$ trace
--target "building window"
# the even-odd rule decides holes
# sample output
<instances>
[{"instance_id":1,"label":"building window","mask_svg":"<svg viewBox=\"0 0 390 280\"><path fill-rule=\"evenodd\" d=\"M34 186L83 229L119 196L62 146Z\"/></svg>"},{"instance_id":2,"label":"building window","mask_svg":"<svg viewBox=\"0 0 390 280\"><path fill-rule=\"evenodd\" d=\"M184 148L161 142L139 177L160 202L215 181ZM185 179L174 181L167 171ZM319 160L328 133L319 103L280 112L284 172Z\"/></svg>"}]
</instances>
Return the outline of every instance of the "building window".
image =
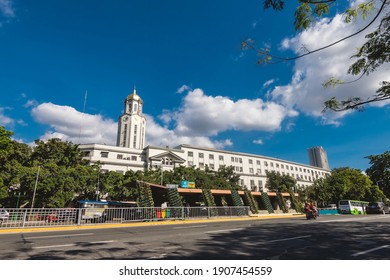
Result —
<instances>
[{"instance_id":1,"label":"building window","mask_svg":"<svg viewBox=\"0 0 390 280\"><path fill-rule=\"evenodd\" d=\"M255 184L254 180L250 180L250 185L251 187L255 186Z\"/></svg>"},{"instance_id":2,"label":"building window","mask_svg":"<svg viewBox=\"0 0 390 280\"><path fill-rule=\"evenodd\" d=\"M83 151L82 154L83 157L87 157L90 156L91 152L92 151Z\"/></svg>"},{"instance_id":3,"label":"building window","mask_svg":"<svg viewBox=\"0 0 390 280\"><path fill-rule=\"evenodd\" d=\"M242 163L242 158L239 158L239 163Z\"/></svg>"},{"instance_id":4,"label":"building window","mask_svg":"<svg viewBox=\"0 0 390 280\"><path fill-rule=\"evenodd\" d=\"M121 154L117 154L117 159L123 159L123 155Z\"/></svg>"},{"instance_id":5,"label":"building window","mask_svg":"<svg viewBox=\"0 0 390 280\"><path fill-rule=\"evenodd\" d=\"M204 163L199 163L199 167L200 169L204 169Z\"/></svg>"},{"instance_id":6,"label":"building window","mask_svg":"<svg viewBox=\"0 0 390 280\"><path fill-rule=\"evenodd\" d=\"M221 161L225 160L224 159L224 158L221 154L219 157L220 162Z\"/></svg>"},{"instance_id":7,"label":"building window","mask_svg":"<svg viewBox=\"0 0 390 280\"><path fill-rule=\"evenodd\" d=\"M101 152L101 157L104 158L108 158L109 152Z\"/></svg>"},{"instance_id":8,"label":"building window","mask_svg":"<svg viewBox=\"0 0 390 280\"><path fill-rule=\"evenodd\" d=\"M261 165L261 164L260 160L258 160L256 161L257 165Z\"/></svg>"},{"instance_id":9,"label":"building window","mask_svg":"<svg viewBox=\"0 0 390 280\"><path fill-rule=\"evenodd\" d=\"M268 164L265 160L264 165L267 166L268 166Z\"/></svg>"},{"instance_id":10,"label":"building window","mask_svg":"<svg viewBox=\"0 0 390 280\"><path fill-rule=\"evenodd\" d=\"M123 145L126 146L127 134L127 124L125 124L124 127L124 134L123 143L124 141Z\"/></svg>"},{"instance_id":11,"label":"building window","mask_svg":"<svg viewBox=\"0 0 390 280\"><path fill-rule=\"evenodd\" d=\"M257 169L257 174L261 174L261 169Z\"/></svg>"},{"instance_id":12,"label":"building window","mask_svg":"<svg viewBox=\"0 0 390 280\"><path fill-rule=\"evenodd\" d=\"M234 162L234 157L231 157L231 162Z\"/></svg>"},{"instance_id":13,"label":"building window","mask_svg":"<svg viewBox=\"0 0 390 280\"><path fill-rule=\"evenodd\" d=\"M191 151L189 151L188 154L189 157L193 157L193 152Z\"/></svg>"},{"instance_id":14,"label":"building window","mask_svg":"<svg viewBox=\"0 0 390 280\"><path fill-rule=\"evenodd\" d=\"M254 169L252 168L250 168L249 171L252 175L254 173Z\"/></svg>"},{"instance_id":15,"label":"building window","mask_svg":"<svg viewBox=\"0 0 390 280\"><path fill-rule=\"evenodd\" d=\"M191 167L194 165L193 162L194 161L188 161L188 166Z\"/></svg>"},{"instance_id":16,"label":"building window","mask_svg":"<svg viewBox=\"0 0 390 280\"><path fill-rule=\"evenodd\" d=\"M209 157L209 159L214 159L214 155L210 154Z\"/></svg>"},{"instance_id":17,"label":"building window","mask_svg":"<svg viewBox=\"0 0 390 280\"><path fill-rule=\"evenodd\" d=\"M134 133L136 136L137 132L137 125L135 125L134 128Z\"/></svg>"},{"instance_id":18,"label":"building window","mask_svg":"<svg viewBox=\"0 0 390 280\"><path fill-rule=\"evenodd\" d=\"M272 161L270 164L271 168L272 167L274 166Z\"/></svg>"},{"instance_id":19,"label":"building window","mask_svg":"<svg viewBox=\"0 0 390 280\"><path fill-rule=\"evenodd\" d=\"M204 158L204 154L203 153L199 153L199 158Z\"/></svg>"},{"instance_id":20,"label":"building window","mask_svg":"<svg viewBox=\"0 0 390 280\"><path fill-rule=\"evenodd\" d=\"M131 156L131 160L133 161L137 161L137 156Z\"/></svg>"},{"instance_id":21,"label":"building window","mask_svg":"<svg viewBox=\"0 0 390 280\"><path fill-rule=\"evenodd\" d=\"M216 169L215 168L214 164L210 164L210 169L212 170Z\"/></svg>"},{"instance_id":22,"label":"building window","mask_svg":"<svg viewBox=\"0 0 390 280\"><path fill-rule=\"evenodd\" d=\"M134 137L133 144L133 148L136 148L136 141L137 137L135 135Z\"/></svg>"},{"instance_id":23,"label":"building window","mask_svg":"<svg viewBox=\"0 0 390 280\"><path fill-rule=\"evenodd\" d=\"M249 164L253 164L253 160L251 159L249 159Z\"/></svg>"}]
</instances>

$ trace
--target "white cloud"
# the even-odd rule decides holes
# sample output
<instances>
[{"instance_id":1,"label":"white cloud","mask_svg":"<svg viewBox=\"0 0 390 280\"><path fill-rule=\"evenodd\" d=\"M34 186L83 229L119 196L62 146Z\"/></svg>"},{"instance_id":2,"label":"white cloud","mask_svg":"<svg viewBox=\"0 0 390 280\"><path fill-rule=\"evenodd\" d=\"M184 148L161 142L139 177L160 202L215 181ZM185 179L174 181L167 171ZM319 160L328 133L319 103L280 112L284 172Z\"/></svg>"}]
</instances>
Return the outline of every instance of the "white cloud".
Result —
<instances>
[{"instance_id":1,"label":"white cloud","mask_svg":"<svg viewBox=\"0 0 390 280\"><path fill-rule=\"evenodd\" d=\"M8 17L14 17L15 15L15 11L13 7L12 1L10 0L0 0L0 12L3 16Z\"/></svg>"},{"instance_id":2,"label":"white cloud","mask_svg":"<svg viewBox=\"0 0 390 280\"><path fill-rule=\"evenodd\" d=\"M162 126L155 122L152 116L146 116L147 118L146 139L147 145L151 145L164 146L174 147L181 144L189 144L204 147L208 147L221 149L225 147L234 145L230 139L213 141L209 137L205 136L198 136L178 135L176 131Z\"/></svg>"},{"instance_id":3,"label":"white cloud","mask_svg":"<svg viewBox=\"0 0 390 280\"><path fill-rule=\"evenodd\" d=\"M367 40L363 37L375 28L378 23L374 23L371 29L358 36L353 37L325 50L306 56L295 61L294 72L289 84L274 87L270 94L273 101L284 106L301 111L308 115L321 118L323 123L332 124L339 124L339 120L346 115L352 113L351 111L338 113L332 112L322 113L324 106L324 102L335 96L338 100L343 100L354 96L362 98L364 100L375 94L376 89L379 88L380 81L389 80L388 67L385 66L356 82L348 85L340 85L333 88L324 89L322 83L332 77L347 81L353 80L358 77L347 74L348 67L355 61L349 58L356 52L356 48L362 45ZM307 30L290 39L285 39L281 42L282 48L292 50L297 54L302 54L305 48L311 51L329 44L355 32L369 21L359 22L347 24L343 22L343 15L337 15L331 19L323 19ZM373 103L369 106L383 106L390 103L381 102L383 103Z\"/></svg>"},{"instance_id":4,"label":"white cloud","mask_svg":"<svg viewBox=\"0 0 390 280\"><path fill-rule=\"evenodd\" d=\"M4 108L0 107L0 125L3 126L13 125L15 121L11 118L5 115L4 112Z\"/></svg>"},{"instance_id":5,"label":"white cloud","mask_svg":"<svg viewBox=\"0 0 390 280\"><path fill-rule=\"evenodd\" d=\"M172 119L176 121L176 131L178 135L201 136L199 135L214 136L221 132L229 130L250 131L254 130L269 131L276 131L280 129L281 122L287 117L297 116L297 113L293 110L287 110L284 106L271 102L265 102L261 99L252 99L254 100L244 99L234 101L227 97L221 96L208 96L200 89L195 89L187 94L180 109L172 113Z\"/></svg>"},{"instance_id":6,"label":"white cloud","mask_svg":"<svg viewBox=\"0 0 390 280\"><path fill-rule=\"evenodd\" d=\"M253 143L256 144L260 145L264 144L263 140L261 139L256 139L258 140L253 140Z\"/></svg>"},{"instance_id":7,"label":"white cloud","mask_svg":"<svg viewBox=\"0 0 390 280\"><path fill-rule=\"evenodd\" d=\"M39 104L36 100L32 99L33 100L29 100L22 106L26 108L33 107L37 106Z\"/></svg>"},{"instance_id":8,"label":"white cloud","mask_svg":"<svg viewBox=\"0 0 390 280\"><path fill-rule=\"evenodd\" d=\"M275 79L271 79L267 81L263 84L263 88L265 88L269 86L275 82L277 80Z\"/></svg>"},{"instance_id":9,"label":"white cloud","mask_svg":"<svg viewBox=\"0 0 390 280\"><path fill-rule=\"evenodd\" d=\"M48 131L41 139L55 138L59 138L65 141L71 141L75 143L103 143L113 145L115 146L117 129L117 123L110 119L107 119L100 115L91 115L82 113L69 106L62 106L49 103L43 103L33 108L31 112L34 119L39 123L49 125L52 131Z\"/></svg>"},{"instance_id":10,"label":"white cloud","mask_svg":"<svg viewBox=\"0 0 390 280\"><path fill-rule=\"evenodd\" d=\"M193 90L190 88L192 87L190 87L186 85L182 85L177 91L177 93L181 94L187 91Z\"/></svg>"}]
</instances>

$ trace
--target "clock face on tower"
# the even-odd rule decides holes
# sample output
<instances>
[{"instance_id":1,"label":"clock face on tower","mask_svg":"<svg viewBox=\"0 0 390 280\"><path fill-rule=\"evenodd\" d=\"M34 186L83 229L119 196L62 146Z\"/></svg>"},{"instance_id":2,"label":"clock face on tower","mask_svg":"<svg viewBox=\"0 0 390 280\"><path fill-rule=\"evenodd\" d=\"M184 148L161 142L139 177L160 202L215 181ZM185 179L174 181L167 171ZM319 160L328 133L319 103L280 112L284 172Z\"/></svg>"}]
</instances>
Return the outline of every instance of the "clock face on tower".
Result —
<instances>
[{"instance_id":1,"label":"clock face on tower","mask_svg":"<svg viewBox=\"0 0 390 280\"><path fill-rule=\"evenodd\" d=\"M124 116L122 120L125 122L128 120L128 116L125 116L125 118Z\"/></svg>"}]
</instances>

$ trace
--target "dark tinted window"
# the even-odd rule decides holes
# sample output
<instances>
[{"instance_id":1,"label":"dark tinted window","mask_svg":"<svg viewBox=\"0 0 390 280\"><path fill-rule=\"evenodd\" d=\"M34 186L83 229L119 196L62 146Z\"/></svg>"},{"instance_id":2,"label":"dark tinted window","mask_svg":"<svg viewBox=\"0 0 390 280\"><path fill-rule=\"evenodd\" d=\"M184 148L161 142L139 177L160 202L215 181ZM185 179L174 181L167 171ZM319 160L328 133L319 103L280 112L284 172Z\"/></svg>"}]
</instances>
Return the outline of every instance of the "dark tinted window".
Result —
<instances>
[{"instance_id":1,"label":"dark tinted window","mask_svg":"<svg viewBox=\"0 0 390 280\"><path fill-rule=\"evenodd\" d=\"M380 204L377 202L372 202L367 205L369 206L377 206Z\"/></svg>"}]
</instances>

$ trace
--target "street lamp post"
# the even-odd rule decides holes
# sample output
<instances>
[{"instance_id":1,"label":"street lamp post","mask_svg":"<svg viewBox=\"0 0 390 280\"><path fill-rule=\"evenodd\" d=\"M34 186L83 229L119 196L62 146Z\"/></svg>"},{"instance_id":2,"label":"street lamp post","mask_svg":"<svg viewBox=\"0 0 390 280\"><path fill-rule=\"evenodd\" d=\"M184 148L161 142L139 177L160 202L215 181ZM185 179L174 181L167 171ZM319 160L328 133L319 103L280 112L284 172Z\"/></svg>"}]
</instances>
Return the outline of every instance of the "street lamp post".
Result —
<instances>
[{"instance_id":1,"label":"street lamp post","mask_svg":"<svg viewBox=\"0 0 390 280\"><path fill-rule=\"evenodd\" d=\"M96 201L99 201L99 196L100 188L99 184L100 186L100 168L98 171L97 189L96 190Z\"/></svg>"},{"instance_id":2,"label":"street lamp post","mask_svg":"<svg viewBox=\"0 0 390 280\"><path fill-rule=\"evenodd\" d=\"M161 164L160 168L161 166L161 182L160 184L162 187L163 183L163 164Z\"/></svg>"},{"instance_id":3,"label":"street lamp post","mask_svg":"<svg viewBox=\"0 0 390 280\"><path fill-rule=\"evenodd\" d=\"M33 195L31 206L31 210L32 209L34 205L36 192L37 186L39 175L40 170L40 166L38 166L38 169L35 183Z\"/></svg>"}]
</instances>

